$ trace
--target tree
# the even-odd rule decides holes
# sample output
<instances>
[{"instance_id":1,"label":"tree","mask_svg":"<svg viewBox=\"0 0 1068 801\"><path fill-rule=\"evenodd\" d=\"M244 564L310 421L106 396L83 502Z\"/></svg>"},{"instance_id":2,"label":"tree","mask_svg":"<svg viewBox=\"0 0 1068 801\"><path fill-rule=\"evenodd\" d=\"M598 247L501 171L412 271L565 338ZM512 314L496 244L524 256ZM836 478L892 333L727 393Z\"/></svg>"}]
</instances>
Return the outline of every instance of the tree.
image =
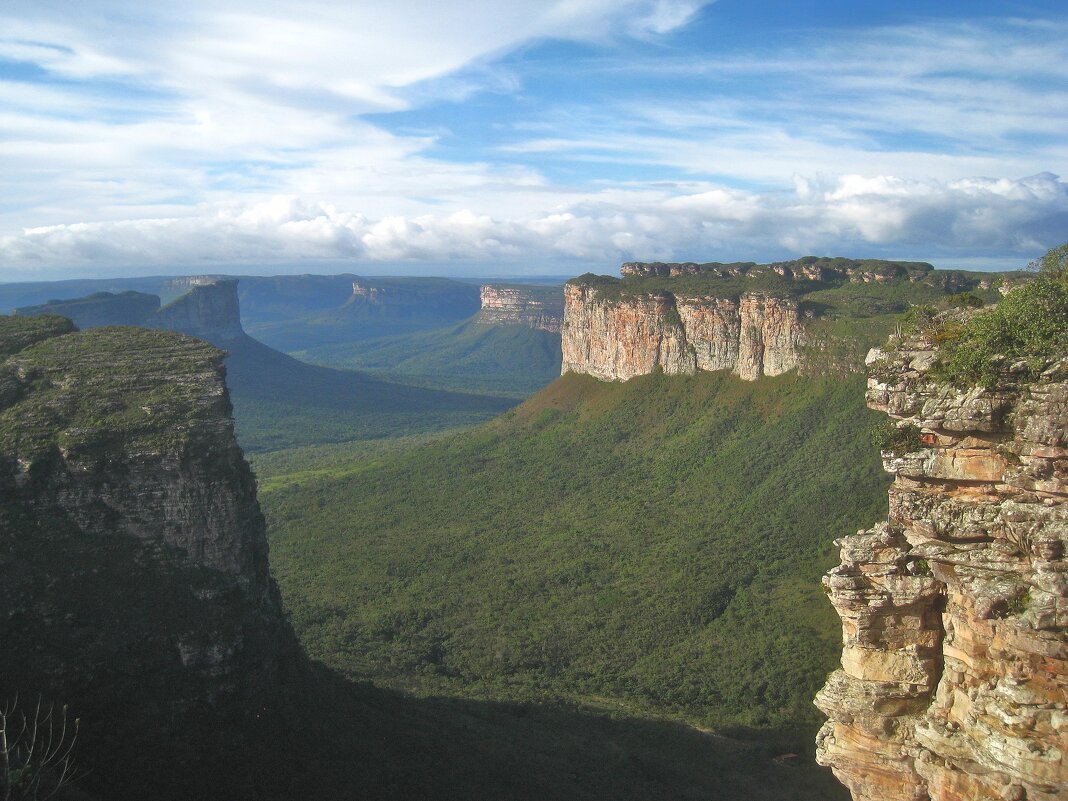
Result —
<instances>
[{"instance_id":1,"label":"tree","mask_svg":"<svg viewBox=\"0 0 1068 801\"><path fill-rule=\"evenodd\" d=\"M75 773L73 754L77 740L80 721L76 718L72 724L68 724L68 710L66 706L58 710L50 703L46 708L39 697L31 715L19 710L17 697L0 705L0 800L5 801L44 801L55 796L62 789L73 781Z\"/></svg>"}]
</instances>

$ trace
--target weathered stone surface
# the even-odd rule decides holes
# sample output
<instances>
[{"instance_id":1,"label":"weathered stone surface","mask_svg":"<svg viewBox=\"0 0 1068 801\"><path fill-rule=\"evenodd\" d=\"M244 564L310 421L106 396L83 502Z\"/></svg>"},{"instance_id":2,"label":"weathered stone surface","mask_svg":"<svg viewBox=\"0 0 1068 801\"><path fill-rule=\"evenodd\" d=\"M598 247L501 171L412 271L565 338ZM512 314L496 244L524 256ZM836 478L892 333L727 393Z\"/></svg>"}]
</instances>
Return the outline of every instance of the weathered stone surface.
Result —
<instances>
[{"instance_id":1,"label":"weathered stone surface","mask_svg":"<svg viewBox=\"0 0 1068 801\"><path fill-rule=\"evenodd\" d=\"M805 337L796 302L760 292L745 293L737 300L712 297L679 297L664 291L631 296L608 297L595 287L572 283L565 286L564 322L562 331L563 371L589 374L604 380L624 380L660 369L667 374L692 374L699 370L730 370L748 381L767 375L778 375L798 366Z\"/></svg>"},{"instance_id":2,"label":"weathered stone surface","mask_svg":"<svg viewBox=\"0 0 1068 801\"><path fill-rule=\"evenodd\" d=\"M563 294L559 287L529 287L494 285L482 285L480 289L481 308L474 321L481 325L518 325L554 333L560 333L563 314Z\"/></svg>"},{"instance_id":3,"label":"weathered stone surface","mask_svg":"<svg viewBox=\"0 0 1068 801\"><path fill-rule=\"evenodd\" d=\"M817 760L831 767L858 801L966 801L1017 799L1051 801L1068 797L1068 514L1068 387L1065 363L1051 364L1038 380L1007 385L996 391L954 388L927 376L937 357L930 343L913 339L892 352L869 354L868 406L887 412L898 424L917 426L924 436L917 452L884 455L884 465L895 474L887 522L842 540L842 562L823 581L843 623L843 668L832 676L815 701L829 718L817 740Z\"/></svg>"}]
</instances>

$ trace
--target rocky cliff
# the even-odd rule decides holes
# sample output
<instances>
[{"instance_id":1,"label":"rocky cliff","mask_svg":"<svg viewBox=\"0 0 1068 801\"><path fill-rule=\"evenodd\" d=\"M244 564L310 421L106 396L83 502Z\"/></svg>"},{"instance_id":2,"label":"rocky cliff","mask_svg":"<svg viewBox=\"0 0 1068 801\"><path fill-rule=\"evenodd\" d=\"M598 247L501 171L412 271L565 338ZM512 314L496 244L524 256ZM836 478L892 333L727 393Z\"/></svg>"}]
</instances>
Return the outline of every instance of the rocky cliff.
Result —
<instances>
[{"instance_id":1,"label":"rocky cliff","mask_svg":"<svg viewBox=\"0 0 1068 801\"><path fill-rule=\"evenodd\" d=\"M517 325L553 333L560 333L563 314L563 296L559 287L516 286L499 285L482 285L480 289L481 308L474 321L481 325Z\"/></svg>"},{"instance_id":2,"label":"rocky cliff","mask_svg":"<svg viewBox=\"0 0 1068 801\"><path fill-rule=\"evenodd\" d=\"M143 324L153 327L176 331L214 342L224 342L244 335L241 322L237 286L237 280L196 280L200 282L191 285L190 291L163 307Z\"/></svg>"},{"instance_id":3,"label":"rocky cliff","mask_svg":"<svg viewBox=\"0 0 1068 801\"><path fill-rule=\"evenodd\" d=\"M931 377L938 355L931 343L915 336L890 351L871 353L868 406L887 413L896 424L897 453L884 451L884 466L895 475L886 521L840 541L842 563L824 578L824 585L843 622L842 668L832 674L815 703L830 718L817 737L817 759L831 768L858 801L1051 801L1068 797L1068 479L1068 363L1050 362L1031 379L1012 371L998 390L955 387Z\"/></svg>"},{"instance_id":4,"label":"rocky cliff","mask_svg":"<svg viewBox=\"0 0 1068 801\"><path fill-rule=\"evenodd\" d=\"M57 317L0 318L0 626L0 698L44 696L67 704L83 720L80 754L89 787L106 788L107 798L142 797L147 786L155 797L197 797L221 763L231 763L235 777L241 773L240 745L257 720L279 704L283 674L294 666L298 647L283 617L278 592L268 572L267 541L252 474L235 439L220 351L204 342L172 332L134 328L101 328L76 333L67 321Z\"/></svg>"},{"instance_id":5,"label":"rocky cliff","mask_svg":"<svg viewBox=\"0 0 1068 801\"><path fill-rule=\"evenodd\" d=\"M798 366L805 337L796 301L762 292L746 292L735 298L691 296L661 291L615 297L591 285L570 282L565 288L564 320L562 330L563 371L589 374L604 380L624 380L660 369L666 374L691 374L699 370L730 370L746 380L780 374Z\"/></svg>"}]
</instances>

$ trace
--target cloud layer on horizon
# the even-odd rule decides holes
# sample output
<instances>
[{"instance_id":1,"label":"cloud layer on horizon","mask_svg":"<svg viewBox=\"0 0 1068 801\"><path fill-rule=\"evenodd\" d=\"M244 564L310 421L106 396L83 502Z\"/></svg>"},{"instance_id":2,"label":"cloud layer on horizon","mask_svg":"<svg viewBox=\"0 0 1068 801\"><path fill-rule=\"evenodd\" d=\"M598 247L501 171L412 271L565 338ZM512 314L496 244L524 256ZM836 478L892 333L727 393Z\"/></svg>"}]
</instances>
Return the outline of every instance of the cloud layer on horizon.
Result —
<instances>
[{"instance_id":1,"label":"cloud layer on horizon","mask_svg":"<svg viewBox=\"0 0 1068 801\"><path fill-rule=\"evenodd\" d=\"M252 204L207 208L194 216L45 226L0 238L0 250L12 264L31 270L38 264L88 265L102 263L118 267L291 263L303 260L381 262L470 260L498 266L513 264L528 266L542 258L553 262L614 264L631 259L745 259L749 252L847 254L857 250L902 255L924 252L965 260L976 252L1006 256L1043 250L1043 243L1063 235L1063 221L1068 213L1068 184L1050 173L1018 180L976 179L940 183L844 175L825 183L796 177L794 191L783 196L717 188L681 194L659 190L605 190L548 214L519 219L495 218L468 210L417 216L390 216L374 219L318 202L281 196Z\"/></svg>"}]
</instances>

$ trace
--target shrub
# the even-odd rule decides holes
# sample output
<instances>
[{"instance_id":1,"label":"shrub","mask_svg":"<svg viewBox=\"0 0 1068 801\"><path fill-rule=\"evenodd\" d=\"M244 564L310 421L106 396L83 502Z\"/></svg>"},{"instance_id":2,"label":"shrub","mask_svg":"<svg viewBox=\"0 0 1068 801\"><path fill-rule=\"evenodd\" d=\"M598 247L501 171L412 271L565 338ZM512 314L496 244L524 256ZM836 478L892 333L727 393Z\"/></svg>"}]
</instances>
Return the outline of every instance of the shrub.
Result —
<instances>
[{"instance_id":1,"label":"shrub","mask_svg":"<svg viewBox=\"0 0 1068 801\"><path fill-rule=\"evenodd\" d=\"M920 449L922 445L920 437L921 433L918 427L910 423L899 426L888 420L871 427L871 435L873 443L881 451L889 451L898 456Z\"/></svg>"},{"instance_id":2,"label":"shrub","mask_svg":"<svg viewBox=\"0 0 1068 801\"><path fill-rule=\"evenodd\" d=\"M991 389L1000 382L1007 366L1023 361L1028 374L1038 373L1051 359L1068 352L1068 243L1050 251L1039 263L1039 273L1036 280L1015 289L993 309L975 315L954 336L945 341L945 350L940 369L941 376L957 384L977 384Z\"/></svg>"}]
</instances>

